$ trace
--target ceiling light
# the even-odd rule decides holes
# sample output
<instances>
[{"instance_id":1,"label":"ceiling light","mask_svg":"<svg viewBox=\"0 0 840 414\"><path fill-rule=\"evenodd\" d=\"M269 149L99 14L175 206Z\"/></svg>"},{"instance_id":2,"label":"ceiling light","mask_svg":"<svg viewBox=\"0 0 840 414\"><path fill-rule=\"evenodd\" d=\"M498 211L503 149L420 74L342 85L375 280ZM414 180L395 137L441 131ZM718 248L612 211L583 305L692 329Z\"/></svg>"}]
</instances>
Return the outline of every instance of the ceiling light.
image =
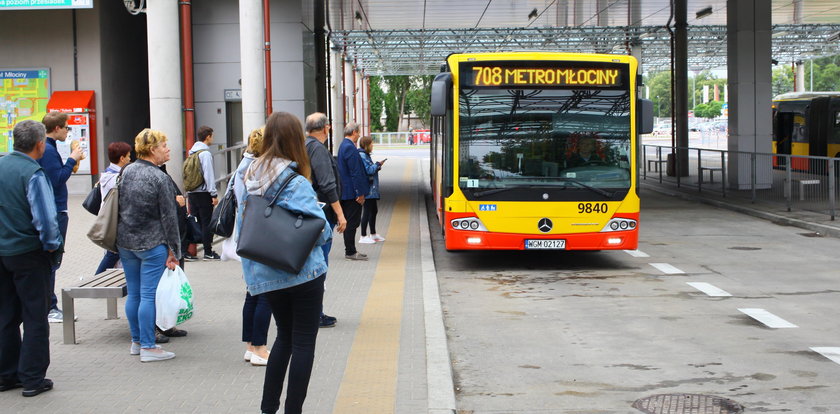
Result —
<instances>
[{"instance_id":1,"label":"ceiling light","mask_svg":"<svg viewBox=\"0 0 840 414\"><path fill-rule=\"evenodd\" d=\"M710 15L711 15L713 10L711 6L702 9L697 12L696 13L696 19L701 19Z\"/></svg>"}]
</instances>

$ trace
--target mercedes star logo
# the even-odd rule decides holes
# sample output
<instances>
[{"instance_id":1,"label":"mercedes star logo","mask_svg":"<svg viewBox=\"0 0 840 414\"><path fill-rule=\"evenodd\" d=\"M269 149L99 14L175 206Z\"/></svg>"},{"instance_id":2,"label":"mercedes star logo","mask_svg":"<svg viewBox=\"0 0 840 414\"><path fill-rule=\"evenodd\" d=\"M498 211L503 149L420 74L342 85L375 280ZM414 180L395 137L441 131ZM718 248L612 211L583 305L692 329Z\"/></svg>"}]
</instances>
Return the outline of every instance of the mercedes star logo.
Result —
<instances>
[{"instance_id":1,"label":"mercedes star logo","mask_svg":"<svg viewBox=\"0 0 840 414\"><path fill-rule=\"evenodd\" d=\"M538 228L541 232L546 233L550 231L553 227L553 225L552 221L548 218L543 218L539 220L538 224Z\"/></svg>"}]
</instances>

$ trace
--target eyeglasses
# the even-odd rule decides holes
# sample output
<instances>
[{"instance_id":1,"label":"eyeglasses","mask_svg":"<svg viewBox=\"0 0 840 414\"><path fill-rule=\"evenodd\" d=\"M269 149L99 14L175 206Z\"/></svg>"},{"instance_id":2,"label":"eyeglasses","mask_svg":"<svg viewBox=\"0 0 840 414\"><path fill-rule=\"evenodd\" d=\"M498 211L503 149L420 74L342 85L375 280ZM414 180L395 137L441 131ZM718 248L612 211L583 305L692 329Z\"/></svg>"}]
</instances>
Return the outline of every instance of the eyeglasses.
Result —
<instances>
[{"instance_id":1,"label":"eyeglasses","mask_svg":"<svg viewBox=\"0 0 840 414\"><path fill-rule=\"evenodd\" d=\"M65 125L60 128L64 129L69 129L69 126L67 125Z\"/></svg>"}]
</instances>

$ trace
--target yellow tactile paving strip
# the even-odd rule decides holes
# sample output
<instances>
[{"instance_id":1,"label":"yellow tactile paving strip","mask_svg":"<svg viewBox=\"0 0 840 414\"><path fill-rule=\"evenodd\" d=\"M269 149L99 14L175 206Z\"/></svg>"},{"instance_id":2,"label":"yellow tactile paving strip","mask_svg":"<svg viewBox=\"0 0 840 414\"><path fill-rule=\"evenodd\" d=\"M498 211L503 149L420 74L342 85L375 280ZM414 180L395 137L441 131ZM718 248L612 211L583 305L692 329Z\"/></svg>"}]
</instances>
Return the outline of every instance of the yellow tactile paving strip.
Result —
<instances>
[{"instance_id":1,"label":"yellow tactile paving strip","mask_svg":"<svg viewBox=\"0 0 840 414\"><path fill-rule=\"evenodd\" d=\"M396 200L387 234L387 241L383 244L376 270L350 353L334 408L334 414L385 414L394 412L397 383L397 372L400 342L400 329L403 306L405 271L408 241L410 203L405 195ZM413 160L406 163L402 183L410 185L416 167Z\"/></svg>"}]
</instances>

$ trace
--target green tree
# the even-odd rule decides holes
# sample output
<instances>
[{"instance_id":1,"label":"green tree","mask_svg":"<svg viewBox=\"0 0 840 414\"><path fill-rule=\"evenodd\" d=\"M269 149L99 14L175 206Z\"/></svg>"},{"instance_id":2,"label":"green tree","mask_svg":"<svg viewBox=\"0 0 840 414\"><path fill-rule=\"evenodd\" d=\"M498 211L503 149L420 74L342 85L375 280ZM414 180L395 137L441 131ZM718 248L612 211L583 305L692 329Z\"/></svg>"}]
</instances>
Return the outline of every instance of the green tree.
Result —
<instances>
[{"instance_id":1,"label":"green tree","mask_svg":"<svg viewBox=\"0 0 840 414\"><path fill-rule=\"evenodd\" d=\"M370 107L371 127L372 132L382 132L383 127L380 121L385 103L385 93L380 86L382 78L378 76L373 76L369 77L370 93L369 103Z\"/></svg>"},{"instance_id":2,"label":"green tree","mask_svg":"<svg viewBox=\"0 0 840 414\"><path fill-rule=\"evenodd\" d=\"M386 123L389 127L389 131L398 131L399 126L402 124L402 118L405 111L406 97L411 86L411 81L409 75L401 75L399 76L390 76L384 77L386 83L388 87L388 95L393 97L396 108L396 128L392 129L390 127L392 124L391 116L387 114L387 108L388 104L386 99L386 116L388 116Z\"/></svg>"},{"instance_id":3,"label":"green tree","mask_svg":"<svg viewBox=\"0 0 840 414\"><path fill-rule=\"evenodd\" d=\"M391 132L397 132L399 123L398 107L396 98L394 94L389 91L385 96L384 103L384 107L386 118L385 130Z\"/></svg>"},{"instance_id":4,"label":"green tree","mask_svg":"<svg viewBox=\"0 0 840 414\"><path fill-rule=\"evenodd\" d=\"M722 107L723 103L719 101L711 101L706 104L700 104L694 107L694 111L695 117L706 118L715 118L721 116L722 112Z\"/></svg>"},{"instance_id":5,"label":"green tree","mask_svg":"<svg viewBox=\"0 0 840 414\"><path fill-rule=\"evenodd\" d=\"M811 90L811 73L813 67L813 91L840 91L840 77L838 77L840 65L840 54L826 57L814 59L804 63L805 68L804 72L805 90Z\"/></svg>"},{"instance_id":6,"label":"green tree","mask_svg":"<svg viewBox=\"0 0 840 414\"><path fill-rule=\"evenodd\" d=\"M772 90L772 96L775 96L793 91L794 83L793 85L794 72L792 67L788 65L783 65L773 69L772 74L771 88Z\"/></svg>"},{"instance_id":7,"label":"green tree","mask_svg":"<svg viewBox=\"0 0 840 414\"><path fill-rule=\"evenodd\" d=\"M430 106L431 86L434 76L420 75L422 76L412 76L412 86L407 95L407 100L408 108L414 111L418 119L427 125L430 125Z\"/></svg>"},{"instance_id":8,"label":"green tree","mask_svg":"<svg viewBox=\"0 0 840 414\"><path fill-rule=\"evenodd\" d=\"M663 71L649 76L645 83L649 87L650 93L650 98L653 102L654 106L654 115L658 117L669 117L671 114L671 75L670 71Z\"/></svg>"}]
</instances>

